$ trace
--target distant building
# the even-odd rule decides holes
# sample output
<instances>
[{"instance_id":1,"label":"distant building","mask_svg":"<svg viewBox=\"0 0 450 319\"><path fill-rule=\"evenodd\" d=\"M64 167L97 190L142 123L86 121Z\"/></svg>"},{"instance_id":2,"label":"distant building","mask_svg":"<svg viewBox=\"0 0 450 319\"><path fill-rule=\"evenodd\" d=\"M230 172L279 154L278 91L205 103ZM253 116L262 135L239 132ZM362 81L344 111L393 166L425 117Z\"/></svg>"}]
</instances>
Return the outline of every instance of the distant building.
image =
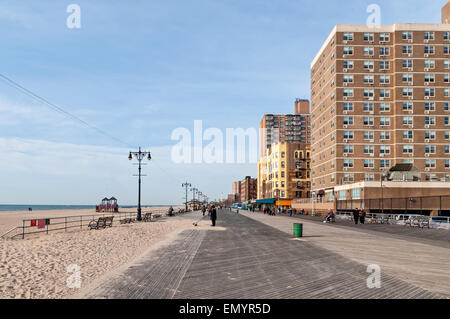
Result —
<instances>
[{"instance_id":1,"label":"distant building","mask_svg":"<svg viewBox=\"0 0 450 319\"><path fill-rule=\"evenodd\" d=\"M256 199L257 197L257 179L252 178L248 175L240 184L240 201L243 202Z\"/></svg>"},{"instance_id":2,"label":"distant building","mask_svg":"<svg viewBox=\"0 0 450 319\"><path fill-rule=\"evenodd\" d=\"M258 162L258 199L276 198L282 200L291 200L297 198L306 198L310 197L311 182L310 177L310 162L311 154L310 147L303 143L292 143L282 142L274 145L266 150L266 155L262 157Z\"/></svg>"},{"instance_id":3,"label":"distant building","mask_svg":"<svg viewBox=\"0 0 450 319\"><path fill-rule=\"evenodd\" d=\"M260 133L260 156L264 156L267 149L274 145L282 142L310 144L311 140L310 105L308 100L298 99L295 102L295 114L265 114L262 119L260 125L261 132Z\"/></svg>"}]
</instances>

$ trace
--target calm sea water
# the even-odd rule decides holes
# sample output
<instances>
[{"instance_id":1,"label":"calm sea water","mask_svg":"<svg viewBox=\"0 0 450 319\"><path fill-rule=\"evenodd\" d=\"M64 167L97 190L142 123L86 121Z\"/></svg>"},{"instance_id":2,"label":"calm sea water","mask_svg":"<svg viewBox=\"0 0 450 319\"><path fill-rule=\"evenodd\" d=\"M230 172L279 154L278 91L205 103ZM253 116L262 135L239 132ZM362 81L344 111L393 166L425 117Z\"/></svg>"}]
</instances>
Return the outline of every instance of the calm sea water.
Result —
<instances>
[{"instance_id":1,"label":"calm sea water","mask_svg":"<svg viewBox=\"0 0 450 319\"><path fill-rule=\"evenodd\" d=\"M90 209L95 209L96 205L4 205L0 204L0 211L27 211L31 207L33 211L44 210L67 210ZM135 205L128 206L124 205L119 205L119 207L123 208L127 208L138 207ZM142 207L163 206L169 206L167 205L142 205Z\"/></svg>"}]
</instances>

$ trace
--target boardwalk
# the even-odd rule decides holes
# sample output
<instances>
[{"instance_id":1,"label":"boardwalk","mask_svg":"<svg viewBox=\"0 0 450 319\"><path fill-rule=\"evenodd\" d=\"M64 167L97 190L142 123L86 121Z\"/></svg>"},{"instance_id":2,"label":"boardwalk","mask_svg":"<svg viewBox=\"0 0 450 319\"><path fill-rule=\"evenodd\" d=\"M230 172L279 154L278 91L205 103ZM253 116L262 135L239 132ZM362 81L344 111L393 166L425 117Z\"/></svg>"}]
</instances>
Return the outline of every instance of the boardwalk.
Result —
<instances>
[{"instance_id":1,"label":"boardwalk","mask_svg":"<svg viewBox=\"0 0 450 319\"><path fill-rule=\"evenodd\" d=\"M202 227L182 232L177 239L153 252L92 287L81 296L85 298L209 298L213 299L230 298L411 298L440 298L449 296L434 292L400 279L385 271L381 273L381 288L368 289L367 284L367 264L357 262L353 259L310 241L314 238L327 238L326 234L310 235L301 240L294 240L283 228L282 224L287 220L292 227L291 219L280 217L271 220L278 226L274 227L268 225L265 216L248 213L244 216L220 210L217 229L204 227L210 222L205 218L201 221Z\"/></svg>"}]
</instances>

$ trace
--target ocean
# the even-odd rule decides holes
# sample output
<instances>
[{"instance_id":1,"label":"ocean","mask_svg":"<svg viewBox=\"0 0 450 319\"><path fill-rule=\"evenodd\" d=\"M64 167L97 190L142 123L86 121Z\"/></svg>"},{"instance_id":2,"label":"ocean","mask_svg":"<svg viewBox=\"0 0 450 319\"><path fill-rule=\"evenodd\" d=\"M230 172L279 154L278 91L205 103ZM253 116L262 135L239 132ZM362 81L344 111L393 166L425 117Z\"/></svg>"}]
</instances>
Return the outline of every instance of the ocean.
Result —
<instances>
[{"instance_id":1,"label":"ocean","mask_svg":"<svg viewBox=\"0 0 450 319\"><path fill-rule=\"evenodd\" d=\"M33 211L46 210L67 210L90 209L95 209L96 205L4 205L0 204L0 211L28 211L29 208L32 208ZM130 208L137 207L137 205L119 205L120 208ZM168 205L142 205L141 208L156 206L170 206Z\"/></svg>"}]
</instances>

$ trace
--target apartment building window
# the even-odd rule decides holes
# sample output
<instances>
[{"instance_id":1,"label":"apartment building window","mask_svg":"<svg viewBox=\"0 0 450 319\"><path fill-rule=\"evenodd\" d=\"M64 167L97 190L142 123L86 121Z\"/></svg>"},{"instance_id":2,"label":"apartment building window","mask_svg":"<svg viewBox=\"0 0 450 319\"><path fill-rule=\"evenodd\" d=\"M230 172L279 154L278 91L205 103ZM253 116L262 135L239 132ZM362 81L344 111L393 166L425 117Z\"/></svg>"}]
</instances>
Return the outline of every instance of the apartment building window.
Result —
<instances>
[{"instance_id":1,"label":"apartment building window","mask_svg":"<svg viewBox=\"0 0 450 319\"><path fill-rule=\"evenodd\" d=\"M284 178L285 177L285 173L283 170L281 173L281 178Z\"/></svg>"},{"instance_id":2,"label":"apartment building window","mask_svg":"<svg viewBox=\"0 0 450 319\"><path fill-rule=\"evenodd\" d=\"M450 140L450 131L445 131L444 134L446 140Z\"/></svg>"},{"instance_id":3,"label":"apartment building window","mask_svg":"<svg viewBox=\"0 0 450 319\"><path fill-rule=\"evenodd\" d=\"M402 40L412 40L412 32L406 31L408 32L402 32Z\"/></svg>"},{"instance_id":4,"label":"apartment building window","mask_svg":"<svg viewBox=\"0 0 450 319\"><path fill-rule=\"evenodd\" d=\"M381 159L379 163L380 163L380 168L390 168L390 160L382 159Z\"/></svg>"},{"instance_id":5,"label":"apartment building window","mask_svg":"<svg viewBox=\"0 0 450 319\"><path fill-rule=\"evenodd\" d=\"M387 56L391 55L390 54L390 50L389 47L380 47L379 49L379 53L380 57Z\"/></svg>"},{"instance_id":6,"label":"apartment building window","mask_svg":"<svg viewBox=\"0 0 450 319\"><path fill-rule=\"evenodd\" d=\"M373 98L374 96L374 90L372 89L364 89L364 97L367 98Z\"/></svg>"},{"instance_id":7,"label":"apartment building window","mask_svg":"<svg viewBox=\"0 0 450 319\"><path fill-rule=\"evenodd\" d=\"M450 81L450 74L444 74L444 83L449 83Z\"/></svg>"},{"instance_id":8,"label":"apartment building window","mask_svg":"<svg viewBox=\"0 0 450 319\"><path fill-rule=\"evenodd\" d=\"M427 130L426 132L425 130L425 139L430 140L434 140L435 138L435 131L431 131Z\"/></svg>"},{"instance_id":9,"label":"apartment building window","mask_svg":"<svg viewBox=\"0 0 450 319\"><path fill-rule=\"evenodd\" d=\"M425 125L435 125L435 117L433 116L429 116L425 117Z\"/></svg>"},{"instance_id":10,"label":"apartment building window","mask_svg":"<svg viewBox=\"0 0 450 319\"><path fill-rule=\"evenodd\" d=\"M425 162L425 167L428 168L436 168L436 160L432 159L426 159Z\"/></svg>"},{"instance_id":11,"label":"apartment building window","mask_svg":"<svg viewBox=\"0 0 450 319\"><path fill-rule=\"evenodd\" d=\"M449 117L445 117L444 119L444 123L447 127L449 124Z\"/></svg>"},{"instance_id":12,"label":"apartment building window","mask_svg":"<svg viewBox=\"0 0 450 319\"><path fill-rule=\"evenodd\" d=\"M353 41L354 37L354 34L349 32L345 32L344 34L343 32L343 40L346 41Z\"/></svg>"},{"instance_id":13,"label":"apartment building window","mask_svg":"<svg viewBox=\"0 0 450 319\"><path fill-rule=\"evenodd\" d=\"M343 148L343 153L349 154L353 154L354 151L353 146L354 145L344 145Z\"/></svg>"},{"instance_id":14,"label":"apartment building window","mask_svg":"<svg viewBox=\"0 0 450 319\"><path fill-rule=\"evenodd\" d=\"M390 154L390 146L385 145L381 145L380 148L380 154Z\"/></svg>"},{"instance_id":15,"label":"apartment building window","mask_svg":"<svg viewBox=\"0 0 450 319\"><path fill-rule=\"evenodd\" d=\"M435 111L435 102L425 102L425 111Z\"/></svg>"},{"instance_id":16,"label":"apartment building window","mask_svg":"<svg viewBox=\"0 0 450 319\"><path fill-rule=\"evenodd\" d=\"M413 103L411 102L403 102L402 107L403 107L403 111L413 111Z\"/></svg>"},{"instance_id":17,"label":"apartment building window","mask_svg":"<svg viewBox=\"0 0 450 319\"><path fill-rule=\"evenodd\" d=\"M364 78L364 83L369 84L373 84L374 82L374 75L364 75L363 80Z\"/></svg>"},{"instance_id":18,"label":"apartment building window","mask_svg":"<svg viewBox=\"0 0 450 319\"><path fill-rule=\"evenodd\" d=\"M425 145L425 153L428 154L435 154L436 150L436 149L435 145Z\"/></svg>"},{"instance_id":19,"label":"apartment building window","mask_svg":"<svg viewBox=\"0 0 450 319\"><path fill-rule=\"evenodd\" d=\"M380 33L380 42L389 42L390 40L390 34L388 33Z\"/></svg>"},{"instance_id":20,"label":"apartment building window","mask_svg":"<svg viewBox=\"0 0 450 319\"><path fill-rule=\"evenodd\" d=\"M372 61L364 61L364 69L367 70L373 70L374 68L374 62Z\"/></svg>"},{"instance_id":21,"label":"apartment building window","mask_svg":"<svg viewBox=\"0 0 450 319\"><path fill-rule=\"evenodd\" d=\"M344 97L353 97L354 95L354 90L352 89L344 89L343 94Z\"/></svg>"},{"instance_id":22,"label":"apartment building window","mask_svg":"<svg viewBox=\"0 0 450 319\"><path fill-rule=\"evenodd\" d=\"M389 84L390 82L390 76L388 75L380 75L379 80L381 85L382 84Z\"/></svg>"},{"instance_id":23,"label":"apartment building window","mask_svg":"<svg viewBox=\"0 0 450 319\"><path fill-rule=\"evenodd\" d=\"M402 67L405 68L412 68L413 66L413 61L409 59L403 59L402 62Z\"/></svg>"},{"instance_id":24,"label":"apartment building window","mask_svg":"<svg viewBox=\"0 0 450 319\"><path fill-rule=\"evenodd\" d=\"M353 189L352 192L352 199L358 200L356 199L361 199L361 189Z\"/></svg>"},{"instance_id":25,"label":"apartment building window","mask_svg":"<svg viewBox=\"0 0 450 319\"><path fill-rule=\"evenodd\" d=\"M380 89L379 94L381 99L382 98L389 98L390 96L390 89Z\"/></svg>"},{"instance_id":26,"label":"apartment building window","mask_svg":"<svg viewBox=\"0 0 450 319\"><path fill-rule=\"evenodd\" d=\"M450 168L450 160L445 160L445 168ZM446 178L447 180L447 176L446 174Z\"/></svg>"},{"instance_id":27,"label":"apartment building window","mask_svg":"<svg viewBox=\"0 0 450 319\"><path fill-rule=\"evenodd\" d=\"M409 73L404 73L402 76L402 81L405 82L413 82L413 75Z\"/></svg>"},{"instance_id":28,"label":"apartment building window","mask_svg":"<svg viewBox=\"0 0 450 319\"><path fill-rule=\"evenodd\" d=\"M390 62L388 61L380 61L380 65L379 63L380 70L389 70L390 68Z\"/></svg>"},{"instance_id":29,"label":"apartment building window","mask_svg":"<svg viewBox=\"0 0 450 319\"><path fill-rule=\"evenodd\" d=\"M374 111L374 104L372 103L364 103L363 108L364 112L370 112Z\"/></svg>"},{"instance_id":30,"label":"apartment building window","mask_svg":"<svg viewBox=\"0 0 450 319\"><path fill-rule=\"evenodd\" d=\"M374 47L364 47L364 55L367 56L373 56L374 54Z\"/></svg>"},{"instance_id":31,"label":"apartment building window","mask_svg":"<svg viewBox=\"0 0 450 319\"><path fill-rule=\"evenodd\" d=\"M425 73L424 78L425 83L434 83L435 81L435 75L433 74L426 74Z\"/></svg>"},{"instance_id":32,"label":"apartment building window","mask_svg":"<svg viewBox=\"0 0 450 319\"><path fill-rule=\"evenodd\" d=\"M353 116L348 116L350 117L344 117L343 120L343 125L353 125L354 121L353 123Z\"/></svg>"},{"instance_id":33,"label":"apartment building window","mask_svg":"<svg viewBox=\"0 0 450 319\"><path fill-rule=\"evenodd\" d=\"M413 131L411 130L407 130L403 131L403 139L413 139Z\"/></svg>"},{"instance_id":34,"label":"apartment building window","mask_svg":"<svg viewBox=\"0 0 450 319\"><path fill-rule=\"evenodd\" d=\"M364 41L366 41L373 42L374 40L374 33L364 33L363 38L364 36Z\"/></svg>"},{"instance_id":35,"label":"apartment building window","mask_svg":"<svg viewBox=\"0 0 450 319\"><path fill-rule=\"evenodd\" d=\"M434 40L434 32L424 32L424 40Z\"/></svg>"},{"instance_id":36,"label":"apartment building window","mask_svg":"<svg viewBox=\"0 0 450 319\"><path fill-rule=\"evenodd\" d=\"M390 140L390 132L388 131L380 131L380 140Z\"/></svg>"},{"instance_id":37,"label":"apartment building window","mask_svg":"<svg viewBox=\"0 0 450 319\"><path fill-rule=\"evenodd\" d=\"M402 53L405 54L412 54L412 46L410 45L405 45L403 46L402 47Z\"/></svg>"},{"instance_id":38,"label":"apartment building window","mask_svg":"<svg viewBox=\"0 0 450 319\"><path fill-rule=\"evenodd\" d=\"M381 112L389 112L390 110L390 103L380 103L379 108Z\"/></svg>"},{"instance_id":39,"label":"apartment building window","mask_svg":"<svg viewBox=\"0 0 450 319\"><path fill-rule=\"evenodd\" d=\"M375 179L375 177L373 173L365 173L365 178L364 176L365 181L374 181Z\"/></svg>"},{"instance_id":40,"label":"apartment building window","mask_svg":"<svg viewBox=\"0 0 450 319\"><path fill-rule=\"evenodd\" d=\"M343 110L349 112L353 112L354 110L354 104L352 103L344 103L343 106Z\"/></svg>"},{"instance_id":41,"label":"apartment building window","mask_svg":"<svg viewBox=\"0 0 450 319\"><path fill-rule=\"evenodd\" d=\"M281 163L281 168L285 168L285 163L283 160Z\"/></svg>"},{"instance_id":42,"label":"apartment building window","mask_svg":"<svg viewBox=\"0 0 450 319\"><path fill-rule=\"evenodd\" d=\"M411 116L403 116L402 120L402 124L405 125L413 125L413 117Z\"/></svg>"},{"instance_id":43,"label":"apartment building window","mask_svg":"<svg viewBox=\"0 0 450 319\"><path fill-rule=\"evenodd\" d=\"M352 131L344 131L343 136L343 137L346 141L348 139L353 140L354 136L354 132Z\"/></svg>"},{"instance_id":44,"label":"apartment building window","mask_svg":"<svg viewBox=\"0 0 450 319\"><path fill-rule=\"evenodd\" d=\"M390 117L381 117L380 120L380 126L390 126Z\"/></svg>"},{"instance_id":45,"label":"apartment building window","mask_svg":"<svg viewBox=\"0 0 450 319\"><path fill-rule=\"evenodd\" d=\"M343 166L345 168L353 168L354 166L354 160L352 159L344 159Z\"/></svg>"},{"instance_id":46,"label":"apartment building window","mask_svg":"<svg viewBox=\"0 0 450 319\"><path fill-rule=\"evenodd\" d=\"M434 97L435 95L435 89L433 88L425 88L425 97Z\"/></svg>"},{"instance_id":47,"label":"apartment building window","mask_svg":"<svg viewBox=\"0 0 450 319\"><path fill-rule=\"evenodd\" d=\"M364 139L367 140L374 140L374 131L364 131Z\"/></svg>"},{"instance_id":48,"label":"apartment building window","mask_svg":"<svg viewBox=\"0 0 450 319\"><path fill-rule=\"evenodd\" d=\"M302 192L300 191L296 191L296 198L302 198Z\"/></svg>"},{"instance_id":49,"label":"apartment building window","mask_svg":"<svg viewBox=\"0 0 450 319\"><path fill-rule=\"evenodd\" d=\"M450 89L448 88L444 88L444 97L449 97L450 95Z\"/></svg>"},{"instance_id":50,"label":"apartment building window","mask_svg":"<svg viewBox=\"0 0 450 319\"><path fill-rule=\"evenodd\" d=\"M339 200L346 200L346 192L347 194L346 190L342 190L344 191L339 191Z\"/></svg>"},{"instance_id":51,"label":"apartment building window","mask_svg":"<svg viewBox=\"0 0 450 319\"><path fill-rule=\"evenodd\" d=\"M374 146L372 145L364 145L364 154L374 154Z\"/></svg>"},{"instance_id":52,"label":"apartment building window","mask_svg":"<svg viewBox=\"0 0 450 319\"><path fill-rule=\"evenodd\" d=\"M343 50L343 54L346 55L353 55L354 50L353 47L344 47Z\"/></svg>"},{"instance_id":53,"label":"apartment building window","mask_svg":"<svg viewBox=\"0 0 450 319\"><path fill-rule=\"evenodd\" d=\"M450 32L444 32L443 35L443 40L450 40Z\"/></svg>"},{"instance_id":54,"label":"apartment building window","mask_svg":"<svg viewBox=\"0 0 450 319\"><path fill-rule=\"evenodd\" d=\"M344 174L343 175L343 180L345 183L354 182L354 174L352 173L346 173ZM345 192L344 190L343 192Z\"/></svg>"},{"instance_id":55,"label":"apartment building window","mask_svg":"<svg viewBox=\"0 0 450 319\"><path fill-rule=\"evenodd\" d=\"M413 152L413 145L403 145L403 153L406 154L412 154Z\"/></svg>"},{"instance_id":56,"label":"apartment building window","mask_svg":"<svg viewBox=\"0 0 450 319\"><path fill-rule=\"evenodd\" d=\"M444 60L444 69L450 69L450 60Z\"/></svg>"},{"instance_id":57,"label":"apartment building window","mask_svg":"<svg viewBox=\"0 0 450 319\"><path fill-rule=\"evenodd\" d=\"M364 168L374 168L374 160L370 159L369 161L369 159L365 159L364 162Z\"/></svg>"},{"instance_id":58,"label":"apartment building window","mask_svg":"<svg viewBox=\"0 0 450 319\"><path fill-rule=\"evenodd\" d=\"M281 152L281 158L285 158L285 152Z\"/></svg>"},{"instance_id":59,"label":"apartment building window","mask_svg":"<svg viewBox=\"0 0 450 319\"><path fill-rule=\"evenodd\" d=\"M373 126L374 124L374 118L372 117L364 117L364 126Z\"/></svg>"},{"instance_id":60,"label":"apartment building window","mask_svg":"<svg viewBox=\"0 0 450 319\"><path fill-rule=\"evenodd\" d=\"M450 145L445 145L444 148L444 153L446 154L450 154Z\"/></svg>"},{"instance_id":61,"label":"apartment building window","mask_svg":"<svg viewBox=\"0 0 450 319\"><path fill-rule=\"evenodd\" d=\"M350 60L344 60L343 63L343 67L344 71L346 69L353 69L354 65L354 62Z\"/></svg>"},{"instance_id":62,"label":"apartment building window","mask_svg":"<svg viewBox=\"0 0 450 319\"><path fill-rule=\"evenodd\" d=\"M344 75L343 78L343 83L353 83L354 78L353 75Z\"/></svg>"},{"instance_id":63,"label":"apartment building window","mask_svg":"<svg viewBox=\"0 0 450 319\"><path fill-rule=\"evenodd\" d=\"M435 52L435 47L433 46L424 46L424 54L434 54Z\"/></svg>"},{"instance_id":64,"label":"apartment building window","mask_svg":"<svg viewBox=\"0 0 450 319\"><path fill-rule=\"evenodd\" d=\"M450 53L450 46L444 46L443 50L445 55L449 55Z\"/></svg>"},{"instance_id":65,"label":"apartment building window","mask_svg":"<svg viewBox=\"0 0 450 319\"><path fill-rule=\"evenodd\" d=\"M404 88L403 87L402 92L403 97L412 97L413 95L413 89L411 88Z\"/></svg>"},{"instance_id":66,"label":"apartment building window","mask_svg":"<svg viewBox=\"0 0 450 319\"><path fill-rule=\"evenodd\" d=\"M284 188L285 187L285 183L283 180L281 183L281 187Z\"/></svg>"},{"instance_id":67,"label":"apartment building window","mask_svg":"<svg viewBox=\"0 0 450 319\"><path fill-rule=\"evenodd\" d=\"M433 60L424 60L424 68L427 69L434 69L435 67L435 61Z\"/></svg>"}]
</instances>

